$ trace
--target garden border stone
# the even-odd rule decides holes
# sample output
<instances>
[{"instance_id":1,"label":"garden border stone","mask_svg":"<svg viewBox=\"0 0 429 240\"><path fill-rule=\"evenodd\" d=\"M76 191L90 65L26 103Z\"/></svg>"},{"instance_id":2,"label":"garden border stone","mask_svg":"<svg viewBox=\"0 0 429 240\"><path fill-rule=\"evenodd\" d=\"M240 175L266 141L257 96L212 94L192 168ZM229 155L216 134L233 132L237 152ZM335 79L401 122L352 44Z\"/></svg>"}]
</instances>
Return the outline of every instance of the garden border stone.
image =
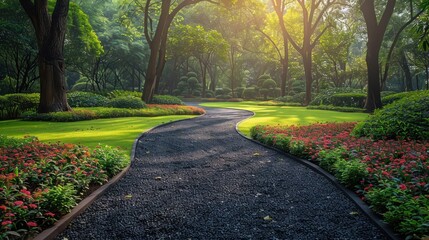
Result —
<instances>
[{"instance_id":1,"label":"garden border stone","mask_svg":"<svg viewBox=\"0 0 429 240\"><path fill-rule=\"evenodd\" d=\"M183 119L169 122L161 124L149 129L138 136L134 141L131 152L130 157L131 159L130 164L114 177L105 184L101 186L84 199L80 201L78 205L72 209L72 211L64 216L59 220L51 227L43 231L34 237L33 240L51 240L56 238L60 233L64 231L71 221L76 218L96 200L104 194L111 186L115 184L127 173L130 168L135 157L136 148L140 139L155 129L174 123L188 120L201 117L205 115L205 113L193 118Z\"/></svg>"},{"instance_id":2,"label":"garden border stone","mask_svg":"<svg viewBox=\"0 0 429 240\"><path fill-rule=\"evenodd\" d=\"M282 154L295 161L313 170L327 179L332 182L334 186L340 190L358 207L362 210L363 213L367 215L372 222L390 238L393 240L398 240L402 239L399 234L395 233L391 226L385 222L376 214L370 209L368 205L359 198L354 192L349 189L345 188L333 175L327 172L323 169L317 165L313 163L308 160L302 159L278 149L255 140L245 135L238 130L238 125L249 118L239 121L235 127L236 132L242 137L255 143L275 151ZM253 113L251 117L256 116L254 112L248 110L238 109L245 111Z\"/></svg>"}]
</instances>

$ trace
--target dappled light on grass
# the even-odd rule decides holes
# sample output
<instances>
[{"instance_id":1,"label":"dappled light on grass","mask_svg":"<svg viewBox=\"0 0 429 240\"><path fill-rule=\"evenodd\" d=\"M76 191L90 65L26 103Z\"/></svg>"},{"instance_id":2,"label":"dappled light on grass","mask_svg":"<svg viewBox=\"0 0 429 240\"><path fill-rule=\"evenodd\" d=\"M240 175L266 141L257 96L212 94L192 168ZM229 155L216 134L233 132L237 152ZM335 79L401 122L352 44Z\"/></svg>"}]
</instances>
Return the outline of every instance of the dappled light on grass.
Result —
<instances>
[{"instance_id":1,"label":"dappled light on grass","mask_svg":"<svg viewBox=\"0 0 429 240\"><path fill-rule=\"evenodd\" d=\"M172 121L195 117L193 116L182 115L178 116L143 117L136 117L109 119L104 119L76 122L33 122L13 120L0 122L0 134L15 137L22 137L26 135L37 136L40 141L47 142L60 142L80 144L91 147L95 147L99 144L108 145L115 147L119 147L123 152L130 153L133 142L140 134L155 126Z\"/></svg>"},{"instance_id":2,"label":"dappled light on grass","mask_svg":"<svg viewBox=\"0 0 429 240\"><path fill-rule=\"evenodd\" d=\"M255 113L255 116L244 121L239 124L239 130L249 137L250 133L250 128L256 125L279 125L277 124L286 125L306 125L318 122L355 122L362 121L369 115L364 113L350 113L330 111L320 110L311 110L304 107L296 107L284 106L280 107L276 106L258 106L259 102L253 101L248 101L244 102L228 102L206 103L200 105L210 107L230 108L247 110Z\"/></svg>"}]
</instances>

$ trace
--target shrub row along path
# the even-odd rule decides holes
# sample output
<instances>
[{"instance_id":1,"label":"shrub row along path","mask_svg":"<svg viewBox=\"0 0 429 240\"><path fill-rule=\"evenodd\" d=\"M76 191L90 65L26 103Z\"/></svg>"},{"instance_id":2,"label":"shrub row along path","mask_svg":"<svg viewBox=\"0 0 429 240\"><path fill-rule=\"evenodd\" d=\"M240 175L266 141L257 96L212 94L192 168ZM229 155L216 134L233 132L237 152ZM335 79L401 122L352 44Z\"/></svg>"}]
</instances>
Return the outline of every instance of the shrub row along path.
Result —
<instances>
[{"instance_id":1,"label":"shrub row along path","mask_svg":"<svg viewBox=\"0 0 429 240\"><path fill-rule=\"evenodd\" d=\"M139 141L135 158L128 173L72 223L57 239L237 239L384 239L383 233L339 190L321 175L293 160L289 159L283 155L247 140L238 135L234 129L237 122L250 116L249 112L227 109L207 109L207 114L199 118L178 122L155 129Z\"/></svg>"}]
</instances>

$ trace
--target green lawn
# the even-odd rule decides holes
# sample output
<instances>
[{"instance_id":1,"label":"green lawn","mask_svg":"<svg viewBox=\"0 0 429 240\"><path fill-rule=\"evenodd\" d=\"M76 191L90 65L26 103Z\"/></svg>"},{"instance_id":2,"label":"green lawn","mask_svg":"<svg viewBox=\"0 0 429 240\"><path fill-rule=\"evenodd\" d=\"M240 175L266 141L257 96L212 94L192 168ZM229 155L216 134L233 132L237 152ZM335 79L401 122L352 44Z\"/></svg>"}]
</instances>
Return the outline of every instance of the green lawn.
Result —
<instances>
[{"instance_id":1,"label":"green lawn","mask_svg":"<svg viewBox=\"0 0 429 240\"><path fill-rule=\"evenodd\" d=\"M195 116L183 115L179 116L141 117L115 118L73 122L41 122L16 120L0 121L0 134L13 137L22 137L26 135L35 136L44 142L59 142L81 144L93 148L99 144L117 147L129 154L131 150L134 140L142 133L160 124L172 121L195 117Z\"/></svg>"},{"instance_id":2,"label":"green lawn","mask_svg":"<svg viewBox=\"0 0 429 240\"><path fill-rule=\"evenodd\" d=\"M291 107L285 106L281 107L275 106L258 106L259 102L253 102L248 101L244 102L223 102L203 103L202 106L211 107L242 109L254 112L256 115L251 118L246 120L239 124L239 130L249 136L250 128L256 125L306 125L317 122L354 122L363 120L369 115L364 113L350 113L321 110L310 110L303 107Z\"/></svg>"}]
</instances>

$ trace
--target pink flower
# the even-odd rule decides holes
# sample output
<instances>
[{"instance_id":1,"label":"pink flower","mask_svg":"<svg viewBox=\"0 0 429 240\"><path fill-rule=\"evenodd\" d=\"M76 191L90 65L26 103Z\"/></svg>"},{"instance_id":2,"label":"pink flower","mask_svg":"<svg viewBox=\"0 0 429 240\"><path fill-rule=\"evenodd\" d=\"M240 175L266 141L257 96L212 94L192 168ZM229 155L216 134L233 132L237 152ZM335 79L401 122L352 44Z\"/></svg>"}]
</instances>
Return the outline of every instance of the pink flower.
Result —
<instances>
[{"instance_id":1,"label":"pink flower","mask_svg":"<svg viewBox=\"0 0 429 240\"><path fill-rule=\"evenodd\" d=\"M54 217L55 217L55 214L51 212L48 212L44 214L45 216Z\"/></svg>"},{"instance_id":2,"label":"pink flower","mask_svg":"<svg viewBox=\"0 0 429 240\"><path fill-rule=\"evenodd\" d=\"M7 226L6 225L12 224L12 221L6 220L8 221L4 221L0 224L3 226Z\"/></svg>"},{"instance_id":3,"label":"pink flower","mask_svg":"<svg viewBox=\"0 0 429 240\"><path fill-rule=\"evenodd\" d=\"M31 192L25 189L22 189L20 192L26 195L30 195L31 197Z\"/></svg>"},{"instance_id":4,"label":"pink flower","mask_svg":"<svg viewBox=\"0 0 429 240\"><path fill-rule=\"evenodd\" d=\"M6 213L5 216L8 217L13 217L16 215L13 213Z\"/></svg>"},{"instance_id":5,"label":"pink flower","mask_svg":"<svg viewBox=\"0 0 429 240\"><path fill-rule=\"evenodd\" d=\"M27 226L30 227L37 227L38 226L36 222L27 222Z\"/></svg>"},{"instance_id":6,"label":"pink flower","mask_svg":"<svg viewBox=\"0 0 429 240\"><path fill-rule=\"evenodd\" d=\"M6 211L7 209L8 208L4 205L1 205L0 208L0 210Z\"/></svg>"},{"instance_id":7,"label":"pink flower","mask_svg":"<svg viewBox=\"0 0 429 240\"><path fill-rule=\"evenodd\" d=\"M22 201L15 201L14 204L16 206L20 206L24 204L24 202Z\"/></svg>"},{"instance_id":8,"label":"pink flower","mask_svg":"<svg viewBox=\"0 0 429 240\"><path fill-rule=\"evenodd\" d=\"M404 184L400 184L399 187L401 190L406 190L407 188L408 187Z\"/></svg>"},{"instance_id":9,"label":"pink flower","mask_svg":"<svg viewBox=\"0 0 429 240\"><path fill-rule=\"evenodd\" d=\"M36 209L38 206L35 204L29 204L29 207L33 209Z\"/></svg>"}]
</instances>

